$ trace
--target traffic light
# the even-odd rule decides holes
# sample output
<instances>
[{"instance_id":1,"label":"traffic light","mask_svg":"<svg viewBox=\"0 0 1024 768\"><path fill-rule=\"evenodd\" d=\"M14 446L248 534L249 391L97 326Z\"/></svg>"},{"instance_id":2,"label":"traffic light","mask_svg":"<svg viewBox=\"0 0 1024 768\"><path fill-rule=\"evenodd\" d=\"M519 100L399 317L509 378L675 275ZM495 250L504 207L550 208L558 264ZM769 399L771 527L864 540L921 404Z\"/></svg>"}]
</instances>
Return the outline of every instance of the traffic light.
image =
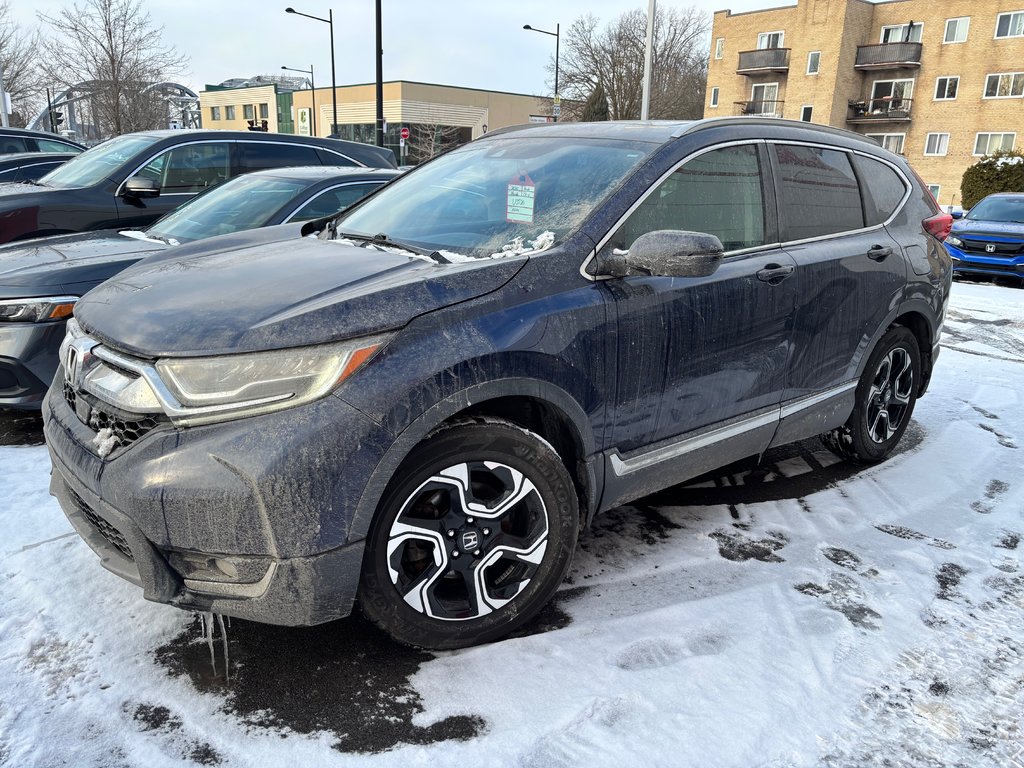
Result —
<instances>
[{"instance_id":1,"label":"traffic light","mask_svg":"<svg viewBox=\"0 0 1024 768\"><path fill-rule=\"evenodd\" d=\"M253 131L268 132L268 121L264 119L265 120L258 121L254 119L249 119L247 122L249 131Z\"/></svg>"},{"instance_id":2,"label":"traffic light","mask_svg":"<svg viewBox=\"0 0 1024 768\"><path fill-rule=\"evenodd\" d=\"M64 122L64 119L62 110L55 108L51 108L50 113L51 130L55 132L59 130L59 126Z\"/></svg>"}]
</instances>

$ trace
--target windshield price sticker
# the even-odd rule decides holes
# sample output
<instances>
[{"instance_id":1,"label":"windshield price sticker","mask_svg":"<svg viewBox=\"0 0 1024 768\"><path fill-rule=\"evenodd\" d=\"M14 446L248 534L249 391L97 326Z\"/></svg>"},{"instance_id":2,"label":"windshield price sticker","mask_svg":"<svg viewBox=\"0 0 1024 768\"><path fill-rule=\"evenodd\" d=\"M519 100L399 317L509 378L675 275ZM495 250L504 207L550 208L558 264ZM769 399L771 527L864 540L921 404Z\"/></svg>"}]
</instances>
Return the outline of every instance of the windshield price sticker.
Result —
<instances>
[{"instance_id":1,"label":"windshield price sticker","mask_svg":"<svg viewBox=\"0 0 1024 768\"><path fill-rule=\"evenodd\" d=\"M506 221L513 223L533 223L534 217L535 184L528 174L521 174L513 178L508 185L507 192L507 210Z\"/></svg>"}]
</instances>

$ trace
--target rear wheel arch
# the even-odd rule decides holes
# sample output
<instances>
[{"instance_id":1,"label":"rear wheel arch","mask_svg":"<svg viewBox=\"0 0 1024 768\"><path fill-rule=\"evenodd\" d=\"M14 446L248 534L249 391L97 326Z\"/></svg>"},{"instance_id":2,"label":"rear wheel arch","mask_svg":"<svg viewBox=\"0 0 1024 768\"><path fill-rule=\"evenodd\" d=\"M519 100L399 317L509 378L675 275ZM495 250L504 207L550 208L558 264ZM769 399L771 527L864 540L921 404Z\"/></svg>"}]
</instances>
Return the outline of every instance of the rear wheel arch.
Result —
<instances>
[{"instance_id":1,"label":"rear wheel arch","mask_svg":"<svg viewBox=\"0 0 1024 768\"><path fill-rule=\"evenodd\" d=\"M931 376L933 363L932 351L934 343L934 331L924 315L916 311L908 311L898 316L890 326L902 326L908 328L914 335L917 341L920 355L921 375L918 387L918 396L924 394Z\"/></svg>"}]
</instances>

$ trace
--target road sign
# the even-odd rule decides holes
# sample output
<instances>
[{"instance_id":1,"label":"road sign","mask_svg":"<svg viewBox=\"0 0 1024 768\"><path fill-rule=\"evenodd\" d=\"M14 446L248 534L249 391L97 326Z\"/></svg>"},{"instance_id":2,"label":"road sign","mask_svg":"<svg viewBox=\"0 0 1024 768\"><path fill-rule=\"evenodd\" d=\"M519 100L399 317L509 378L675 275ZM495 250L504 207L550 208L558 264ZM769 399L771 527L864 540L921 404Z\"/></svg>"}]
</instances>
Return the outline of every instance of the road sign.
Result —
<instances>
[{"instance_id":1,"label":"road sign","mask_svg":"<svg viewBox=\"0 0 1024 768\"><path fill-rule=\"evenodd\" d=\"M408 127L403 127L400 131L400 139L405 140L409 138L410 132Z\"/></svg>"},{"instance_id":2,"label":"road sign","mask_svg":"<svg viewBox=\"0 0 1024 768\"><path fill-rule=\"evenodd\" d=\"M559 117L561 113L561 108L559 103L555 103L552 108L552 115L555 117Z\"/></svg>"}]
</instances>

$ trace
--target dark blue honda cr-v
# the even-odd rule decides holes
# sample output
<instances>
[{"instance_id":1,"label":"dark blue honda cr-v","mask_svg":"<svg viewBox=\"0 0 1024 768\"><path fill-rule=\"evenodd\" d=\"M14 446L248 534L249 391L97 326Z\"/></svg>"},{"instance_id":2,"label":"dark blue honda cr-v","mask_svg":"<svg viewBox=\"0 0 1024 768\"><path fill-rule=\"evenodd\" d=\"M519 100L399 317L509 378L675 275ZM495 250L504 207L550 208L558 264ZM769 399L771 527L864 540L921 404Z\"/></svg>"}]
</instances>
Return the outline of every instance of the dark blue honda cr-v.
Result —
<instances>
[{"instance_id":1,"label":"dark blue honda cr-v","mask_svg":"<svg viewBox=\"0 0 1024 768\"><path fill-rule=\"evenodd\" d=\"M367 615L401 642L448 649L498 638L534 616L566 574L579 532L596 513L776 445L820 434L842 456L865 462L881 461L899 440L933 370L951 279L950 260L940 242L951 224L904 160L853 133L760 117L681 123L567 123L499 131L434 160L336 218L315 237L292 238L269 229L181 247L174 256L139 264L79 300L43 412L54 467L52 492L107 568L142 587L148 599L271 623L314 624L347 615L357 597Z\"/></svg>"}]
</instances>

